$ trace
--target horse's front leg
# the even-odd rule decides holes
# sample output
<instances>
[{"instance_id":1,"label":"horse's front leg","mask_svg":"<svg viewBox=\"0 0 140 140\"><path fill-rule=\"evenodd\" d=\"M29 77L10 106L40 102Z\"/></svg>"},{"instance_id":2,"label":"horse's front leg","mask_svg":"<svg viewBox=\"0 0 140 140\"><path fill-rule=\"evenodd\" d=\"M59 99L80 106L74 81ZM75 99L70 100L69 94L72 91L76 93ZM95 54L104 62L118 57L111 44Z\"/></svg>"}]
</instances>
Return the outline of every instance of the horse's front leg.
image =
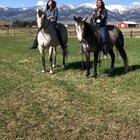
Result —
<instances>
[{"instance_id":1,"label":"horse's front leg","mask_svg":"<svg viewBox=\"0 0 140 140\"><path fill-rule=\"evenodd\" d=\"M87 69L86 74L87 78L90 74L90 52L89 52L85 55L86 57L86 65Z\"/></svg>"},{"instance_id":2,"label":"horse's front leg","mask_svg":"<svg viewBox=\"0 0 140 140\"><path fill-rule=\"evenodd\" d=\"M39 45L39 51L41 55L43 68L42 73L45 73L46 71L45 58L45 48L41 45Z\"/></svg>"},{"instance_id":3,"label":"horse's front leg","mask_svg":"<svg viewBox=\"0 0 140 140\"><path fill-rule=\"evenodd\" d=\"M65 59L67 55L67 48L66 48L64 49L63 50L62 55L63 55L62 68L65 68Z\"/></svg>"},{"instance_id":4,"label":"horse's front leg","mask_svg":"<svg viewBox=\"0 0 140 140\"><path fill-rule=\"evenodd\" d=\"M97 77L97 66L99 54L99 50L95 50L94 53L94 73L93 77Z\"/></svg>"},{"instance_id":5,"label":"horse's front leg","mask_svg":"<svg viewBox=\"0 0 140 140\"><path fill-rule=\"evenodd\" d=\"M48 58L50 62L50 73L53 74L54 72L53 67L52 63L53 65L53 57L52 59L53 51L53 47L50 47L49 50L49 58Z\"/></svg>"}]
</instances>

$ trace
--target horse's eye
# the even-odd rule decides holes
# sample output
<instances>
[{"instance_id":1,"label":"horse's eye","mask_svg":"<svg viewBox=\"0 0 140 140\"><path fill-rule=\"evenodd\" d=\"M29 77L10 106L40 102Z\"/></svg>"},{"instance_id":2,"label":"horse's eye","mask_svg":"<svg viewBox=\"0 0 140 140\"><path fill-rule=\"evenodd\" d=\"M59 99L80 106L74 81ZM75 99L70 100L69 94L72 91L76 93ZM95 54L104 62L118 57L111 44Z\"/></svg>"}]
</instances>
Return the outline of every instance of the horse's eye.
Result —
<instances>
[{"instance_id":1,"label":"horse's eye","mask_svg":"<svg viewBox=\"0 0 140 140\"><path fill-rule=\"evenodd\" d=\"M84 26L81 26L81 29L84 29Z\"/></svg>"},{"instance_id":2,"label":"horse's eye","mask_svg":"<svg viewBox=\"0 0 140 140\"><path fill-rule=\"evenodd\" d=\"M45 19L42 17L41 20L42 21Z\"/></svg>"},{"instance_id":3,"label":"horse's eye","mask_svg":"<svg viewBox=\"0 0 140 140\"><path fill-rule=\"evenodd\" d=\"M81 28L77 27L77 31L80 31L80 29Z\"/></svg>"}]
</instances>

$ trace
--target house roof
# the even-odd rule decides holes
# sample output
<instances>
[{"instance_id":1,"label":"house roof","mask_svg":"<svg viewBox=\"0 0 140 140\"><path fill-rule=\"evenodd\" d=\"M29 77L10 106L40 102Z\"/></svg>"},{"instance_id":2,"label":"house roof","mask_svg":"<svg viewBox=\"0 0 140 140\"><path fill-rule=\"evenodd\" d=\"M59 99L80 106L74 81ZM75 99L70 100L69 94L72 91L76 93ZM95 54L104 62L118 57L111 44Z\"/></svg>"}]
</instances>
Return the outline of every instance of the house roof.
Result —
<instances>
[{"instance_id":1,"label":"house roof","mask_svg":"<svg viewBox=\"0 0 140 140\"><path fill-rule=\"evenodd\" d=\"M139 24L133 21L122 21L123 23L128 24L136 25Z\"/></svg>"}]
</instances>

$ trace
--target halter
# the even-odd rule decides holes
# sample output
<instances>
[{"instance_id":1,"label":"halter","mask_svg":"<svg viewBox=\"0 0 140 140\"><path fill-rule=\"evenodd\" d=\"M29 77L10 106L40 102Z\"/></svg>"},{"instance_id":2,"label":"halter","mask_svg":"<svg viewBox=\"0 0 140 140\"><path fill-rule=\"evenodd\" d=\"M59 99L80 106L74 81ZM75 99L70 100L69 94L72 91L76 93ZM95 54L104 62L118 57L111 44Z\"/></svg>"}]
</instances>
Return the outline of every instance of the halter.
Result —
<instances>
[{"instance_id":1,"label":"halter","mask_svg":"<svg viewBox=\"0 0 140 140\"><path fill-rule=\"evenodd\" d=\"M43 29L47 29L50 23L49 19L48 22L47 26L46 24L45 24L46 19L45 20L45 21L42 22L42 26L37 30L40 31ZM45 19L46 17L46 16L45 14Z\"/></svg>"},{"instance_id":2,"label":"halter","mask_svg":"<svg viewBox=\"0 0 140 140\"><path fill-rule=\"evenodd\" d=\"M50 22L49 20L47 25L45 25L45 28L43 23L42 26L37 30L40 31L43 29L47 29L50 23Z\"/></svg>"}]
</instances>

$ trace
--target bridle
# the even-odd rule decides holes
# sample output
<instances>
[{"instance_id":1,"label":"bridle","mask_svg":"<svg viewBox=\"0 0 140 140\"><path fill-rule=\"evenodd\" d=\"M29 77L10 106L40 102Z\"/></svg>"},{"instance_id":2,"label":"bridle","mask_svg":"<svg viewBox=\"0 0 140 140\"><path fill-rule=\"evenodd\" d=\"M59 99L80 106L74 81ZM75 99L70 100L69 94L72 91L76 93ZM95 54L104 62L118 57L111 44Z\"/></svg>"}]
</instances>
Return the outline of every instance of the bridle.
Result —
<instances>
[{"instance_id":1,"label":"bridle","mask_svg":"<svg viewBox=\"0 0 140 140\"><path fill-rule=\"evenodd\" d=\"M41 27L39 29L38 27L38 32L41 32L45 39L48 40L45 35L42 29L45 29L43 30L47 29L50 24L50 23L49 19L47 25L46 24L45 20L46 22L46 15L44 11L43 13L44 15ZM39 12L36 13L39 14Z\"/></svg>"},{"instance_id":2,"label":"bridle","mask_svg":"<svg viewBox=\"0 0 140 140\"><path fill-rule=\"evenodd\" d=\"M37 29L39 30L37 31L41 31L43 29L47 29L50 23L49 19L47 25L46 24L45 20L46 22L46 15L44 11L43 13L44 15L41 27ZM36 13L39 14L39 12Z\"/></svg>"}]
</instances>

